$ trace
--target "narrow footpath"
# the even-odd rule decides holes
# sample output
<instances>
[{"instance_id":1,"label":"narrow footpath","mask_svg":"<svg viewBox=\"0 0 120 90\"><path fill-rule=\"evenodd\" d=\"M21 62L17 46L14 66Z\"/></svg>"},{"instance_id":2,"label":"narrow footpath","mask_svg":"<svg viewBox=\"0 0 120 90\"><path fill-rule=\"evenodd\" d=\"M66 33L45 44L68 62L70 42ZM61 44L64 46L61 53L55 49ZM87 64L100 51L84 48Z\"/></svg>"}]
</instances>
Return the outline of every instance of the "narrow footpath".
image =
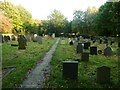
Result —
<instances>
[{"instance_id":1,"label":"narrow footpath","mask_svg":"<svg viewBox=\"0 0 120 90\"><path fill-rule=\"evenodd\" d=\"M21 88L43 88L44 84L44 82L48 76L46 75L49 75L50 69L50 60L52 59L52 55L55 51L60 39L59 37L56 42L52 47L46 54L42 60L42 62L38 63L36 67L31 71L29 75L28 75L26 80L24 80L21 86Z\"/></svg>"}]
</instances>

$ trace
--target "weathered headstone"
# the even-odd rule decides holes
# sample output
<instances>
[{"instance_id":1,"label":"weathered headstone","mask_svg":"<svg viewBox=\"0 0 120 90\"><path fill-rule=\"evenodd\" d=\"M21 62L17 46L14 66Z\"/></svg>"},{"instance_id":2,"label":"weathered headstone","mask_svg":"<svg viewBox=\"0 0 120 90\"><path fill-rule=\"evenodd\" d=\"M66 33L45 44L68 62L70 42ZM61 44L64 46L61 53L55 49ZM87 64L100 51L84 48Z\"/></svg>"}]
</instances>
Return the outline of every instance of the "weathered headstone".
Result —
<instances>
[{"instance_id":1,"label":"weathered headstone","mask_svg":"<svg viewBox=\"0 0 120 90\"><path fill-rule=\"evenodd\" d=\"M97 82L99 83L106 84L110 83L110 68L106 66L101 66L103 67L98 67L97 70Z\"/></svg>"},{"instance_id":2,"label":"weathered headstone","mask_svg":"<svg viewBox=\"0 0 120 90\"><path fill-rule=\"evenodd\" d=\"M62 62L63 66L63 78L66 79L70 79L77 80L78 78L78 61L64 61Z\"/></svg>"},{"instance_id":3,"label":"weathered headstone","mask_svg":"<svg viewBox=\"0 0 120 90\"><path fill-rule=\"evenodd\" d=\"M104 55L107 56L111 56L112 54L112 49L109 47L108 47L104 49Z\"/></svg>"},{"instance_id":4,"label":"weathered headstone","mask_svg":"<svg viewBox=\"0 0 120 90\"><path fill-rule=\"evenodd\" d=\"M30 35L27 35L26 38L27 42L30 42Z\"/></svg>"},{"instance_id":5,"label":"weathered headstone","mask_svg":"<svg viewBox=\"0 0 120 90\"><path fill-rule=\"evenodd\" d=\"M37 36L37 40L39 44L42 44L42 37L41 36Z\"/></svg>"},{"instance_id":6,"label":"weathered headstone","mask_svg":"<svg viewBox=\"0 0 120 90\"><path fill-rule=\"evenodd\" d=\"M88 52L84 52L83 54L82 52L81 59L83 61L89 61L89 53Z\"/></svg>"},{"instance_id":7,"label":"weathered headstone","mask_svg":"<svg viewBox=\"0 0 120 90\"><path fill-rule=\"evenodd\" d=\"M96 46L92 46L91 48L90 46L90 54L93 55L97 55L97 47Z\"/></svg>"},{"instance_id":8,"label":"weathered headstone","mask_svg":"<svg viewBox=\"0 0 120 90\"><path fill-rule=\"evenodd\" d=\"M19 45L18 49L26 49L26 40L24 36L23 35L19 35L18 38L18 45Z\"/></svg>"},{"instance_id":9,"label":"weathered headstone","mask_svg":"<svg viewBox=\"0 0 120 90\"><path fill-rule=\"evenodd\" d=\"M82 43L78 43L77 48L76 49L77 53L82 53L83 52L83 48Z\"/></svg>"}]
</instances>

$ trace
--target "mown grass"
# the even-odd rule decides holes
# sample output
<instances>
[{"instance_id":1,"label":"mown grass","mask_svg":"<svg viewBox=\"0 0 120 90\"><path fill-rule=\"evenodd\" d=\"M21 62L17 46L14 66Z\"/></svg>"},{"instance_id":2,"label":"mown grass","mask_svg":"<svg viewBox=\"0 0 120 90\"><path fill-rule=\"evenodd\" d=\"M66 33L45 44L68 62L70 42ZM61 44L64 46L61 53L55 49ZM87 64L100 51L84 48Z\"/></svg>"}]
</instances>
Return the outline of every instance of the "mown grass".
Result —
<instances>
[{"instance_id":1,"label":"mown grass","mask_svg":"<svg viewBox=\"0 0 120 90\"><path fill-rule=\"evenodd\" d=\"M111 57L106 57L102 55L90 55L89 60L89 62L84 62L80 61L78 67L78 81L68 80L63 79L62 74L62 61L74 61L77 57L77 59L81 59L81 55L80 54L76 54L76 48L75 46L71 46L68 44L68 39L66 39L66 41L67 43L64 45L61 44L61 40L54 54L53 55L53 59L52 57L51 64L52 68L49 79L45 81L45 88L114 88L119 87L118 84L118 63L116 59L116 56ZM101 67L99 66L107 66L111 68L111 83L109 84L105 84L103 85L96 83L96 73L97 67ZM114 47L114 45L112 46L113 48L114 56L116 52L116 42Z\"/></svg>"},{"instance_id":2,"label":"mown grass","mask_svg":"<svg viewBox=\"0 0 120 90\"><path fill-rule=\"evenodd\" d=\"M36 43L38 42L29 42L28 41L26 50L18 50L18 47L16 47L5 44L2 45L2 66L3 68L9 66L15 66L16 68L16 70L11 73L2 80L2 87L5 88L10 88L19 87L22 82L26 77L28 71L29 71L36 66L37 63L41 61L41 59L45 54L50 49L54 43L55 43L56 39L52 39L50 38L46 40L44 39L43 38L43 43L41 44ZM17 42L12 42L15 43Z\"/></svg>"}]
</instances>

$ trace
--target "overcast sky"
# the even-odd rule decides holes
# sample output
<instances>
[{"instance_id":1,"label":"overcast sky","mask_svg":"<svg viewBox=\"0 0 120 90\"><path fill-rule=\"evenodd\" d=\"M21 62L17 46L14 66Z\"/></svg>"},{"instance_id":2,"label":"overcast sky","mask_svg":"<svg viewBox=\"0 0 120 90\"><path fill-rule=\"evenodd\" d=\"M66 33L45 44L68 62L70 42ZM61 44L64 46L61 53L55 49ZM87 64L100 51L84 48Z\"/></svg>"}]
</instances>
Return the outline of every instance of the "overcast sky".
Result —
<instances>
[{"instance_id":1,"label":"overcast sky","mask_svg":"<svg viewBox=\"0 0 120 90\"><path fill-rule=\"evenodd\" d=\"M66 15L64 16L68 18L68 20L72 20L73 16L74 9L75 10L81 10L85 11L88 7L89 6L96 6L98 8L108 0L5 0L5 1L9 1L13 3L14 5L18 5L20 4L25 8L31 13L33 18L36 19L41 19L39 20L47 19L47 16L51 14L51 10L52 11L55 9L60 10L62 14ZM4 1L4 0L0 0L0 1Z\"/></svg>"}]
</instances>

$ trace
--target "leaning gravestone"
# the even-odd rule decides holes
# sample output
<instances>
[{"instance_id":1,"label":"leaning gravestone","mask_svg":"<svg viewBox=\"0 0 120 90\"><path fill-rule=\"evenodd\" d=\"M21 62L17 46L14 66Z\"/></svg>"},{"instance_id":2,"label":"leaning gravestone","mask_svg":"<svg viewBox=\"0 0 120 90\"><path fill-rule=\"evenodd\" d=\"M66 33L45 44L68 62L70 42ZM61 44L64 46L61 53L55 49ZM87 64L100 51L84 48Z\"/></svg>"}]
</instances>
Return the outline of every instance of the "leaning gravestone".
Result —
<instances>
[{"instance_id":1,"label":"leaning gravestone","mask_svg":"<svg viewBox=\"0 0 120 90\"><path fill-rule=\"evenodd\" d=\"M42 44L42 37L41 36L37 36L37 40L39 44Z\"/></svg>"},{"instance_id":2,"label":"leaning gravestone","mask_svg":"<svg viewBox=\"0 0 120 90\"><path fill-rule=\"evenodd\" d=\"M30 42L30 35L27 35L26 38L27 42Z\"/></svg>"},{"instance_id":3,"label":"leaning gravestone","mask_svg":"<svg viewBox=\"0 0 120 90\"><path fill-rule=\"evenodd\" d=\"M111 56L112 54L112 49L109 47L108 47L104 49L104 55L107 56Z\"/></svg>"},{"instance_id":4,"label":"leaning gravestone","mask_svg":"<svg viewBox=\"0 0 120 90\"><path fill-rule=\"evenodd\" d=\"M64 61L62 62L63 66L63 78L66 79L70 79L77 80L78 78L78 61Z\"/></svg>"},{"instance_id":5,"label":"leaning gravestone","mask_svg":"<svg viewBox=\"0 0 120 90\"><path fill-rule=\"evenodd\" d=\"M102 84L106 84L110 83L110 68L106 66L101 66L103 67L98 67L97 70L97 82Z\"/></svg>"},{"instance_id":6,"label":"leaning gravestone","mask_svg":"<svg viewBox=\"0 0 120 90\"><path fill-rule=\"evenodd\" d=\"M97 55L97 47L96 46L92 46L91 48L90 46L90 54L93 55Z\"/></svg>"},{"instance_id":7,"label":"leaning gravestone","mask_svg":"<svg viewBox=\"0 0 120 90\"><path fill-rule=\"evenodd\" d=\"M84 52L83 54L82 52L81 59L83 61L89 61L89 53L88 52Z\"/></svg>"},{"instance_id":8,"label":"leaning gravestone","mask_svg":"<svg viewBox=\"0 0 120 90\"><path fill-rule=\"evenodd\" d=\"M19 45L18 49L26 49L26 40L24 36L23 35L19 35L18 38L18 45Z\"/></svg>"},{"instance_id":9,"label":"leaning gravestone","mask_svg":"<svg viewBox=\"0 0 120 90\"><path fill-rule=\"evenodd\" d=\"M78 43L77 48L76 49L77 53L82 53L83 52L83 48L82 43Z\"/></svg>"}]
</instances>

